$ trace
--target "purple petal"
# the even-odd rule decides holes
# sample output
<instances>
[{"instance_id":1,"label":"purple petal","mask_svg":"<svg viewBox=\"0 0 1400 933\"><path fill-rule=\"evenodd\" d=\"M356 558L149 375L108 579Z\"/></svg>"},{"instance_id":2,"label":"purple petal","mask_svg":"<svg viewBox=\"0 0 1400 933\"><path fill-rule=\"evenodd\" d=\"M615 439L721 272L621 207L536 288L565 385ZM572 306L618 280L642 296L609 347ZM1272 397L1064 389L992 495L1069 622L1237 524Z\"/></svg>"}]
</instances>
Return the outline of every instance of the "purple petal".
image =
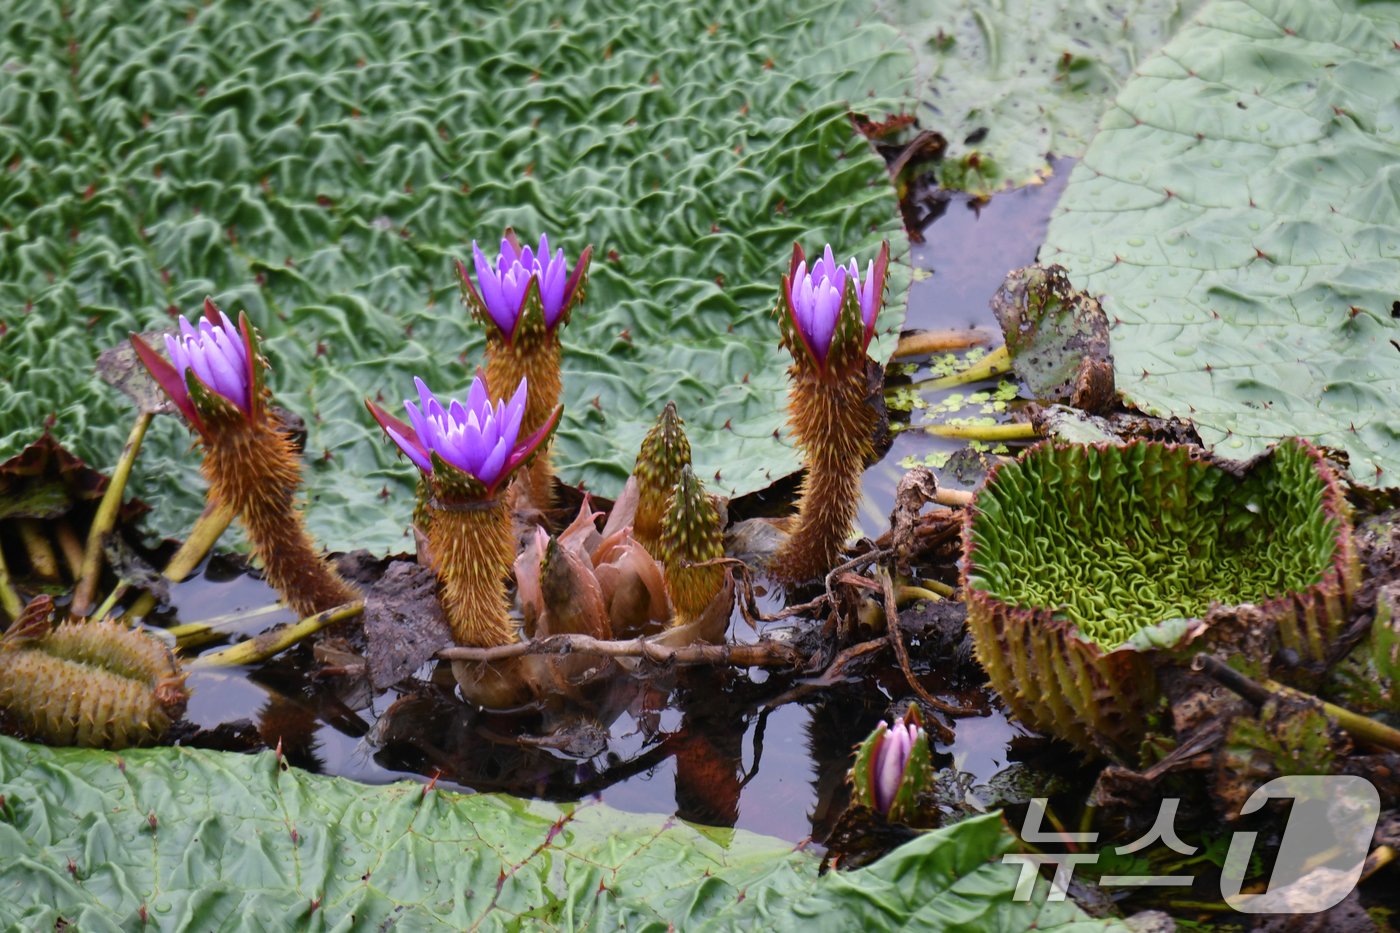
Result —
<instances>
[{"instance_id":1,"label":"purple petal","mask_svg":"<svg viewBox=\"0 0 1400 933\"><path fill-rule=\"evenodd\" d=\"M215 381L212 387L231 402L246 410L247 404L247 392L242 383L241 375L220 347L216 345L206 347L205 358L209 365ZM215 335L210 342L216 344L219 338Z\"/></svg>"},{"instance_id":2,"label":"purple petal","mask_svg":"<svg viewBox=\"0 0 1400 933\"><path fill-rule=\"evenodd\" d=\"M189 348L189 358L190 366L203 384L213 391L218 391L213 371L206 357L207 352L202 344L192 344Z\"/></svg>"},{"instance_id":3,"label":"purple petal","mask_svg":"<svg viewBox=\"0 0 1400 933\"><path fill-rule=\"evenodd\" d=\"M867 265L866 279L864 283L861 297L862 305L863 319L868 330L873 327L878 313L881 296L877 293L877 286L873 270L873 261Z\"/></svg>"},{"instance_id":4,"label":"purple petal","mask_svg":"<svg viewBox=\"0 0 1400 933\"><path fill-rule=\"evenodd\" d=\"M168 355L175 370L183 377L184 370L188 368L188 358L182 341L171 335L165 335L165 343Z\"/></svg>"},{"instance_id":5,"label":"purple petal","mask_svg":"<svg viewBox=\"0 0 1400 933\"><path fill-rule=\"evenodd\" d=\"M430 406L436 403L436 399L433 393L429 389L421 378L415 377L414 381L419 397L419 402L425 415L430 412Z\"/></svg>"},{"instance_id":6,"label":"purple petal","mask_svg":"<svg viewBox=\"0 0 1400 933\"><path fill-rule=\"evenodd\" d=\"M507 335L512 334L514 322L514 311L504 296L500 274L491 268L486 259L474 242L473 245L473 259L477 274L477 290L486 310L498 327Z\"/></svg>"},{"instance_id":7,"label":"purple petal","mask_svg":"<svg viewBox=\"0 0 1400 933\"><path fill-rule=\"evenodd\" d=\"M484 457L475 473L476 477L483 485L490 486L496 481L500 474L511 448L502 437L490 452Z\"/></svg>"},{"instance_id":8,"label":"purple petal","mask_svg":"<svg viewBox=\"0 0 1400 933\"><path fill-rule=\"evenodd\" d=\"M430 458L424 455L418 446L410 442L397 431L391 427L385 426L384 430L400 449L417 467L426 472L432 472L432 464Z\"/></svg>"},{"instance_id":9,"label":"purple petal","mask_svg":"<svg viewBox=\"0 0 1400 933\"><path fill-rule=\"evenodd\" d=\"M422 443L429 445L432 434L424 416L418 405L406 399L404 404L410 425Z\"/></svg>"},{"instance_id":10,"label":"purple petal","mask_svg":"<svg viewBox=\"0 0 1400 933\"><path fill-rule=\"evenodd\" d=\"M485 382L478 374L473 380L468 392L466 408L471 411L479 411L490 403Z\"/></svg>"}]
</instances>

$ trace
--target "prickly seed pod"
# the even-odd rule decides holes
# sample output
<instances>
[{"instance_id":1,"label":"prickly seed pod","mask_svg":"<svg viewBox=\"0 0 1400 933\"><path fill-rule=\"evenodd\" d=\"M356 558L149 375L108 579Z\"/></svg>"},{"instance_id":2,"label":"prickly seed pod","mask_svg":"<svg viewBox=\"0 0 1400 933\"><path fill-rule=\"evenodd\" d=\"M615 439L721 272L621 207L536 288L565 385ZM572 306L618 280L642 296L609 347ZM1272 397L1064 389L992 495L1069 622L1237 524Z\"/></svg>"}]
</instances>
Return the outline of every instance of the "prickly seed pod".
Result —
<instances>
[{"instance_id":1,"label":"prickly seed pod","mask_svg":"<svg viewBox=\"0 0 1400 933\"><path fill-rule=\"evenodd\" d=\"M684 421L678 414L674 401L668 401L661 414L642 442L634 470L638 486L638 502L633 527L634 536L653 555L657 555L660 538L662 518L683 469L691 465L691 447L684 430Z\"/></svg>"},{"instance_id":2,"label":"prickly seed pod","mask_svg":"<svg viewBox=\"0 0 1400 933\"><path fill-rule=\"evenodd\" d=\"M660 547L667 585L675 613L673 624L684 624L699 617L724 586L724 569L719 565L695 566L723 557L723 539L717 511L689 466L681 468L680 476L661 524Z\"/></svg>"},{"instance_id":3,"label":"prickly seed pod","mask_svg":"<svg viewBox=\"0 0 1400 933\"><path fill-rule=\"evenodd\" d=\"M1227 471L1192 448L1140 441L1125 446L1042 444L994 471L968 510L964 527L964 585L976 653L993 684L1017 718L1081 747L1133 763L1159 701L1155 669L1167 653L1213 634L1204 619L1213 605L1256 604L1265 620L1276 627L1279 642L1306 660L1323 659L1344 621L1359 574L1345 498L1334 476L1314 447L1290 438L1243 471Z\"/></svg>"},{"instance_id":4,"label":"prickly seed pod","mask_svg":"<svg viewBox=\"0 0 1400 933\"><path fill-rule=\"evenodd\" d=\"M0 643L0 707L27 737L62 745L70 744L114 749L157 742L183 711L189 696L178 664L164 644L143 632L110 622L63 624L49 631L48 612L53 604L36 607L37 599Z\"/></svg>"},{"instance_id":5,"label":"prickly seed pod","mask_svg":"<svg viewBox=\"0 0 1400 933\"><path fill-rule=\"evenodd\" d=\"M911 823L917 820L917 800L919 795L931 787L932 775L929 742L916 707L911 706L902 719L891 726L883 722L857 747L854 766L848 776L852 789L852 803L876 811L893 823Z\"/></svg>"}]
</instances>

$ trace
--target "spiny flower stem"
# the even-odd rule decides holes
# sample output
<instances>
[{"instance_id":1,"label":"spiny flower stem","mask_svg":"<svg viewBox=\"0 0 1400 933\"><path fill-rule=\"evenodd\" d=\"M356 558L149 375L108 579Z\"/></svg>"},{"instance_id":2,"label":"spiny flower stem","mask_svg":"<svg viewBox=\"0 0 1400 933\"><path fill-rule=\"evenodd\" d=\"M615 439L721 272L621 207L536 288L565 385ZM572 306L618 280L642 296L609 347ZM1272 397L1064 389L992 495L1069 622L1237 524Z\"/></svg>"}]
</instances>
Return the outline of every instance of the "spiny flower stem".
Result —
<instances>
[{"instance_id":1,"label":"spiny flower stem","mask_svg":"<svg viewBox=\"0 0 1400 933\"><path fill-rule=\"evenodd\" d=\"M533 331L518 333L514 343L508 343L493 331L488 338L486 354L486 381L491 392L504 396L515 389L523 378L528 380L528 394L521 429L522 436L531 435L549 420L558 406L562 390L561 369L561 346L557 331ZM553 506L553 473L549 443L536 452L532 462L521 471L521 479L516 481L531 506L543 510Z\"/></svg>"},{"instance_id":2,"label":"spiny flower stem","mask_svg":"<svg viewBox=\"0 0 1400 933\"><path fill-rule=\"evenodd\" d=\"M787 541L774 557L772 571L781 581L799 584L822 576L838 561L856 517L862 472L873 455L873 439L878 416L866 401L867 385L863 366L849 366L821 374L807 367L793 366L789 409L791 426L805 457L807 471L802 483L798 513Z\"/></svg>"},{"instance_id":3,"label":"spiny flower stem","mask_svg":"<svg viewBox=\"0 0 1400 933\"><path fill-rule=\"evenodd\" d=\"M517 640L515 627L509 617L504 582L510 572L515 550L509 508L502 498L446 503L439 501L430 504L431 518L428 535L441 586L440 600L456 644L475 647L492 647L511 643Z\"/></svg>"},{"instance_id":4,"label":"spiny flower stem","mask_svg":"<svg viewBox=\"0 0 1400 933\"><path fill-rule=\"evenodd\" d=\"M306 530L293 501L301 481L301 464L289 436L271 419L251 421L240 418L211 425L211 434L206 440L202 471L209 484L210 501L227 503L242 520L256 556L262 562L267 581L297 613L307 616L356 600L359 594L326 564Z\"/></svg>"}]
</instances>

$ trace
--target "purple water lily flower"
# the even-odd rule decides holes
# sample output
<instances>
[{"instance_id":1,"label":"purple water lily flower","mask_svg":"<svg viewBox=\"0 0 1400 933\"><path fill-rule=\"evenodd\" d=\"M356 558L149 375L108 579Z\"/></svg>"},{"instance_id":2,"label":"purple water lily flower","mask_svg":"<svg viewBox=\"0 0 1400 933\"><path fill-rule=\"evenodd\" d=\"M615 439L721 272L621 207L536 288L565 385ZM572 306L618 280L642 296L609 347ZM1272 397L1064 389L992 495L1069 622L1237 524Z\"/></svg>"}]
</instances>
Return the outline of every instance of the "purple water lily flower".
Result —
<instances>
[{"instance_id":1,"label":"purple water lily flower","mask_svg":"<svg viewBox=\"0 0 1400 933\"><path fill-rule=\"evenodd\" d=\"M189 394L186 374L191 372L204 387L229 401L250 418L255 415L253 335L245 317L241 315L238 326L206 297L203 318L196 325L183 318L179 319L180 335L165 335L165 344L169 361L159 355L136 334L131 337L133 347L154 378L192 425L203 432L206 427Z\"/></svg>"},{"instance_id":2,"label":"purple water lily flower","mask_svg":"<svg viewBox=\"0 0 1400 933\"><path fill-rule=\"evenodd\" d=\"M784 280L783 287L788 311L797 334L819 367L825 366L839 322L848 282L854 287L863 326L863 349L871 341L882 298L889 257L888 243L884 243L875 261L868 262L863 280L857 262L853 257L845 266L836 264L831 246L827 244L822 255L809 265L800 245L795 245L789 273Z\"/></svg>"},{"instance_id":3,"label":"purple water lily flower","mask_svg":"<svg viewBox=\"0 0 1400 933\"><path fill-rule=\"evenodd\" d=\"M511 231L507 231L493 265L474 240L472 245L475 282L459 261L459 273L473 298L481 305L507 339L512 337L523 313L531 282L536 283L546 328L552 331L572 301L591 254L591 247L585 249L571 277L561 248L551 255L547 236L542 233L537 249L520 245Z\"/></svg>"},{"instance_id":4,"label":"purple water lily flower","mask_svg":"<svg viewBox=\"0 0 1400 933\"><path fill-rule=\"evenodd\" d=\"M527 397L527 381L523 378L510 401L498 400L493 403L479 372L471 384L465 403L452 399L444 406L420 378L414 379L419 401L405 400L409 424L393 418L372 402L366 402L371 413L398 447L425 473L432 474L434 452L444 462L473 477L491 494L503 483L510 473L536 450L556 425L562 409L558 409L539 431L522 441L520 433Z\"/></svg>"},{"instance_id":5,"label":"purple water lily flower","mask_svg":"<svg viewBox=\"0 0 1400 933\"><path fill-rule=\"evenodd\" d=\"M921 727L913 721L903 720L891 727L886 725L884 731L877 736L871 767L873 800L877 811L883 814L888 813L902 782L915 742L922 733Z\"/></svg>"}]
</instances>

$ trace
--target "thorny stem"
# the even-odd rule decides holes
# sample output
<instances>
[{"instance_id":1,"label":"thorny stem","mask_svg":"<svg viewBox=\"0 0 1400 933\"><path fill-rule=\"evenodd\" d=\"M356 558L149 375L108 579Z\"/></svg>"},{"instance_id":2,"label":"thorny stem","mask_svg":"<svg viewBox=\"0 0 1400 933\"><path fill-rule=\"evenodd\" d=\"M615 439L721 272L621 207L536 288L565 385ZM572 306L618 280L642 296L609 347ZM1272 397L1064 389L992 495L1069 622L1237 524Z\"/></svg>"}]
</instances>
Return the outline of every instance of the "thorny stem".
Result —
<instances>
[{"instance_id":1,"label":"thorny stem","mask_svg":"<svg viewBox=\"0 0 1400 933\"><path fill-rule=\"evenodd\" d=\"M197 658L187 666L193 668L224 667L256 664L267 660L332 624L358 616L364 611L363 601L357 600L309 616L298 622L266 632L217 652Z\"/></svg>"},{"instance_id":2,"label":"thorny stem","mask_svg":"<svg viewBox=\"0 0 1400 933\"><path fill-rule=\"evenodd\" d=\"M86 616L90 610L103 565L103 537L113 529L130 473L153 415L149 412L141 412L131 431L94 517L86 542L81 575L75 588L71 612L76 616Z\"/></svg>"}]
</instances>

